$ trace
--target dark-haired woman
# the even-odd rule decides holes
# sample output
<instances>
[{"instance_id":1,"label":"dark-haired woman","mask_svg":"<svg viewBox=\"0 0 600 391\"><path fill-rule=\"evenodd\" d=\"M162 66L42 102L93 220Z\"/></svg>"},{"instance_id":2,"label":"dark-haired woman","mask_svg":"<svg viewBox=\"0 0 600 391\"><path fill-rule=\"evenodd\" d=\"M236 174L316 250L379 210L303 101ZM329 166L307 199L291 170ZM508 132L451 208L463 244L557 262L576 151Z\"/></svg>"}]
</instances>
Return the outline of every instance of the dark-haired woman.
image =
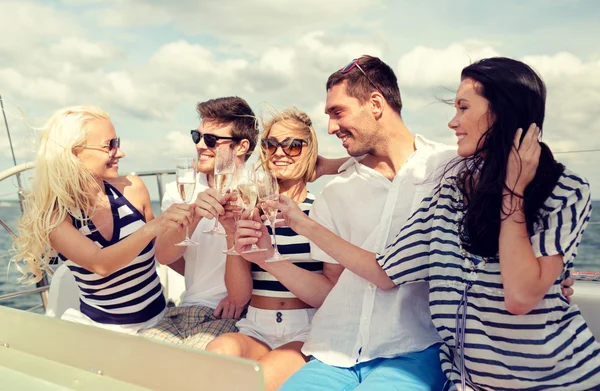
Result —
<instances>
[{"instance_id":1,"label":"dark-haired woman","mask_svg":"<svg viewBox=\"0 0 600 391\"><path fill-rule=\"evenodd\" d=\"M446 389L472 390L600 390L600 348L576 306L570 305L561 292L560 281L570 274L579 244L591 213L589 185L587 181L555 161L549 148L539 141L545 112L545 86L536 73L524 63L506 58L491 58L479 61L463 69L460 86L455 100L456 114L448 126L457 134L459 159L446 168L440 184L431 197L425 198L390 246L381 254L371 253L345 242L297 211L287 199L281 197L279 206L290 226L336 259L339 263L383 289L420 281L429 281L429 297L432 320L444 341L440 355L442 368L449 380Z\"/></svg>"}]
</instances>

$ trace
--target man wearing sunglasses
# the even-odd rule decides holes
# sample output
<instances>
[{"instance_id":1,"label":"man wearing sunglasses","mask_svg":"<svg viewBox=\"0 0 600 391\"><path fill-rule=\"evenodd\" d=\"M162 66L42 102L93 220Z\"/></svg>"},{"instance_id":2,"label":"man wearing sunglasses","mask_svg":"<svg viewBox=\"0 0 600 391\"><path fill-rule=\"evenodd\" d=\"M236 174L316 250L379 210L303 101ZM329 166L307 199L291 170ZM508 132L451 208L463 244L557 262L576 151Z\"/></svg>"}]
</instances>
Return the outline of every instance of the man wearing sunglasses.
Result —
<instances>
[{"instance_id":1,"label":"man wearing sunglasses","mask_svg":"<svg viewBox=\"0 0 600 391\"><path fill-rule=\"evenodd\" d=\"M310 217L342 238L369 251L381 252L395 237L422 199L431 194L436 182L438 169L456 156L456 147L435 143L409 131L401 117L402 103L396 77L392 69L378 58L363 55L331 75L326 83L327 97L325 111L329 116L328 133L337 136L352 158L340 168L340 175L328 184L314 202ZM431 320L427 283L415 283L383 291L346 268L313 319L311 331L302 351L306 355L312 355L313 359L292 376L279 390L283 391L350 390L411 390L438 391L444 388L446 378L441 371L439 352L440 338ZM316 260L335 263L335 259L316 246L311 246L311 256ZM317 244L320 239L309 232L304 236ZM284 215L289 205L280 205Z\"/></svg>"},{"instance_id":2,"label":"man wearing sunglasses","mask_svg":"<svg viewBox=\"0 0 600 391\"><path fill-rule=\"evenodd\" d=\"M252 153L258 140L258 129L255 124L255 115L246 101L238 97L225 97L198 103L197 110L200 116L199 128L189 131L197 153L198 180L195 189L196 219L189 227L191 238L199 245L184 247L174 246L185 238L185 231L169 231L156 245L156 257L162 265L168 265L185 276L186 290L180 306L168 309L164 318L158 325L144 333L145 336L173 343L183 343L189 346L204 349L209 342L220 334L237 331L235 325L247 303L229 301L224 281L226 256L222 251L226 246L226 236L208 235L201 232L210 230L214 222L213 218L224 213L229 195L222 197L214 188L214 165L217 147L235 148L239 163L245 161ZM161 207L163 211L172 204L182 202L174 182L167 184Z\"/></svg>"}]
</instances>

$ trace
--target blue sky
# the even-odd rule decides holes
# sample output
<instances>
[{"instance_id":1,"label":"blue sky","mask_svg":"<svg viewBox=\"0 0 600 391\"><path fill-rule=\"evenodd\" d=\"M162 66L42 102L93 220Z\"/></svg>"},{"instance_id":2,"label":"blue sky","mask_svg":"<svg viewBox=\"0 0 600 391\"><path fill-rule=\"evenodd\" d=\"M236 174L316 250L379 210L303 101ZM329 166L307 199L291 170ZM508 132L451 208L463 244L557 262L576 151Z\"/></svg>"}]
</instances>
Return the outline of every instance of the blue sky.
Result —
<instances>
[{"instance_id":1,"label":"blue sky","mask_svg":"<svg viewBox=\"0 0 600 391\"><path fill-rule=\"evenodd\" d=\"M248 100L257 113L266 112L267 104L279 109L294 105L311 114L320 138L320 153L329 156L343 156L345 152L336 138L326 134L327 119L323 113L325 96L324 85L328 75L361 54L377 55L393 67L398 76L404 104L403 116L410 130L441 142L456 143L446 125L453 110L437 101L437 97L451 98L458 84L460 69L472 61L486 56L501 55L522 59L539 71L548 86L548 104L544 138L555 151L600 149L600 45L596 42L600 34L600 3L592 0L458 1L311 0L203 1L80 0L30 1L3 0L0 4L0 84L19 164L34 157L36 130L56 109L73 104L95 104L110 112L127 155L120 165L123 172L171 168L177 157L190 156L194 150L187 130L197 127L196 102L220 96L239 95ZM557 154L558 159L591 180L593 191L600 182L599 153ZM12 166L4 124L0 126L0 170ZM14 198L15 184L0 183L0 199ZM312 189L318 192L326 181L321 179Z\"/></svg>"}]
</instances>

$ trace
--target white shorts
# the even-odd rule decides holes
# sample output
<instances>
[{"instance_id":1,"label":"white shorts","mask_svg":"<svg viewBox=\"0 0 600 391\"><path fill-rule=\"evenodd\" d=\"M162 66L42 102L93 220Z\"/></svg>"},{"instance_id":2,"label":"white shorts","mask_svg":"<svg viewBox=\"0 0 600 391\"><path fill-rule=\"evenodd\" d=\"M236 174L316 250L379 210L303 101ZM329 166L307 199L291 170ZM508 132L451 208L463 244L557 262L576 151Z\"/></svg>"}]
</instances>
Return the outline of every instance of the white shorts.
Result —
<instances>
[{"instance_id":1,"label":"white shorts","mask_svg":"<svg viewBox=\"0 0 600 391\"><path fill-rule=\"evenodd\" d=\"M237 322L236 326L241 334L247 335L265 343L272 349L274 349L287 343L296 341L305 342L310 331L311 322L316 310L315 308L290 310L271 310L259 309L249 305L246 317Z\"/></svg>"},{"instance_id":2,"label":"white shorts","mask_svg":"<svg viewBox=\"0 0 600 391\"><path fill-rule=\"evenodd\" d=\"M94 321L84 314L74 308L70 308L65 311L61 317L62 320L98 327L126 334L137 334L157 324L160 319L161 321L166 309L151 319L145 322L136 324L121 325L111 324L105 324Z\"/></svg>"}]
</instances>

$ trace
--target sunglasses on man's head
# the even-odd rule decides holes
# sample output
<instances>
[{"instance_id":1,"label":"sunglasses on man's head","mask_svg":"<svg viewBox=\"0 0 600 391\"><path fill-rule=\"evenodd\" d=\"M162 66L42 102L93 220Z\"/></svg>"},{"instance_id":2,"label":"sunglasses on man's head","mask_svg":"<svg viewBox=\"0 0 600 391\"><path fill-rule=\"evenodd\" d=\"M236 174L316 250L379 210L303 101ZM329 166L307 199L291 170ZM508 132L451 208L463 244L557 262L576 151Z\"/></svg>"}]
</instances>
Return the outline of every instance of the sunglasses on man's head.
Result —
<instances>
[{"instance_id":1,"label":"sunglasses on man's head","mask_svg":"<svg viewBox=\"0 0 600 391\"><path fill-rule=\"evenodd\" d=\"M282 149L283 153L289 157L295 157L300 155L302 151L303 146L308 144L307 140L292 138L287 138L280 142L274 138L265 138L261 140L262 147L267 150L269 155L274 154L278 148Z\"/></svg>"},{"instance_id":2,"label":"sunglasses on man's head","mask_svg":"<svg viewBox=\"0 0 600 391\"><path fill-rule=\"evenodd\" d=\"M105 148L109 149L106 151L108 154L109 158L112 158L116 156L117 152L120 147L120 139L121 138L117 137L110 140L109 140L107 144L97 145L87 144L82 146L82 148L85 148L92 149L96 147L101 148Z\"/></svg>"},{"instance_id":3,"label":"sunglasses on man's head","mask_svg":"<svg viewBox=\"0 0 600 391\"><path fill-rule=\"evenodd\" d=\"M359 64L359 60L358 58L351 61L347 66L343 67L340 71L344 74L348 73L354 69L355 68L359 69L360 71L375 88L383 95L383 93L381 89L376 85L362 68Z\"/></svg>"},{"instance_id":4,"label":"sunglasses on man's head","mask_svg":"<svg viewBox=\"0 0 600 391\"><path fill-rule=\"evenodd\" d=\"M198 144L203 137L205 143L208 148L212 148L216 147L217 141L220 140L227 140L238 141L241 139L237 137L233 137L219 136L215 135L206 133L202 133L197 130L192 130L190 131L194 144Z\"/></svg>"}]
</instances>

